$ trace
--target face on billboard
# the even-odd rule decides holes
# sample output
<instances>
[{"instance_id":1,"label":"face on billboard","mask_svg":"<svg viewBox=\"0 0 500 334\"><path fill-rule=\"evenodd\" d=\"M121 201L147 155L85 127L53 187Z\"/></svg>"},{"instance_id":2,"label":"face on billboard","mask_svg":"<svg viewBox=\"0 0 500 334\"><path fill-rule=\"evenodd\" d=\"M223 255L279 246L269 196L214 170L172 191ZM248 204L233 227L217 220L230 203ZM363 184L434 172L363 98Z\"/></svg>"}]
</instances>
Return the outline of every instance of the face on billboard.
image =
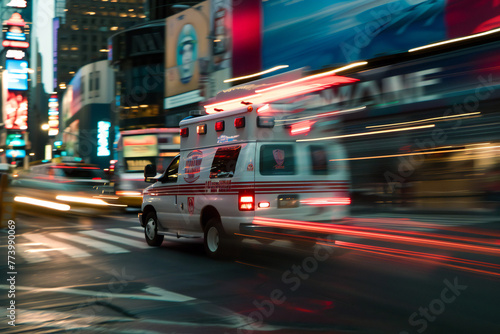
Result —
<instances>
[{"instance_id":1,"label":"face on billboard","mask_svg":"<svg viewBox=\"0 0 500 334\"><path fill-rule=\"evenodd\" d=\"M191 79L193 75L195 61L197 57L197 39L196 32L192 24L186 24L182 29L179 35L178 40L178 44L177 48L178 50L177 61L179 72L180 79L182 83L188 83Z\"/></svg>"},{"instance_id":2,"label":"face on billboard","mask_svg":"<svg viewBox=\"0 0 500 334\"><path fill-rule=\"evenodd\" d=\"M16 92L8 91L7 96L4 112L4 123L6 129L15 129L22 130L27 129L27 121L28 103L26 94L21 92Z\"/></svg>"}]
</instances>

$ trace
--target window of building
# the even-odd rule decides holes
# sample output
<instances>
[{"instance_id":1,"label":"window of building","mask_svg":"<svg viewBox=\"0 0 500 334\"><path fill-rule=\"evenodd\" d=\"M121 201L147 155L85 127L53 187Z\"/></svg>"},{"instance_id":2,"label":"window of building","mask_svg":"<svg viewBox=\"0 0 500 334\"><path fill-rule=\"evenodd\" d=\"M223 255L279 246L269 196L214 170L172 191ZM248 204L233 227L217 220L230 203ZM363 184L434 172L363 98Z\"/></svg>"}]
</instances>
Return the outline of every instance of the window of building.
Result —
<instances>
[{"instance_id":1,"label":"window of building","mask_svg":"<svg viewBox=\"0 0 500 334\"><path fill-rule=\"evenodd\" d=\"M85 99L85 76L81 76L80 82L80 86L81 98L84 99Z\"/></svg>"},{"instance_id":2,"label":"window of building","mask_svg":"<svg viewBox=\"0 0 500 334\"><path fill-rule=\"evenodd\" d=\"M92 93L94 89L93 86L93 79L94 73L91 72L89 75L89 98L92 98L93 94L94 93Z\"/></svg>"},{"instance_id":3,"label":"window of building","mask_svg":"<svg viewBox=\"0 0 500 334\"><path fill-rule=\"evenodd\" d=\"M97 97L99 96L100 84L100 71L96 71L94 76L95 80L95 94L93 94Z\"/></svg>"}]
</instances>

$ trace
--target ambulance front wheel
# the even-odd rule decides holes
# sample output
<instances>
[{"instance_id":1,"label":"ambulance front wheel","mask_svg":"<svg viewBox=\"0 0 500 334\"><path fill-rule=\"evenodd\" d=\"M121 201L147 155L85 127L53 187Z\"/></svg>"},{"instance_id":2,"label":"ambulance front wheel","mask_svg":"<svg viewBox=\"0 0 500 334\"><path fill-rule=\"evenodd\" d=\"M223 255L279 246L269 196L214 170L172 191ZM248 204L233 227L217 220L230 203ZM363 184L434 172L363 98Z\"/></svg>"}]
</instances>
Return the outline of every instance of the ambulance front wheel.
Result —
<instances>
[{"instance_id":1,"label":"ambulance front wheel","mask_svg":"<svg viewBox=\"0 0 500 334\"><path fill-rule=\"evenodd\" d=\"M147 242L149 246L153 246L157 247L161 245L163 241L164 237L163 235L158 235L158 220L156 215L155 212L151 212L146 215L145 236Z\"/></svg>"},{"instance_id":2,"label":"ambulance front wheel","mask_svg":"<svg viewBox=\"0 0 500 334\"><path fill-rule=\"evenodd\" d=\"M207 223L204 233L204 245L205 251L209 257L216 259L222 259L228 255L229 245L229 239L225 233L222 227L220 220L216 218L211 218Z\"/></svg>"}]
</instances>

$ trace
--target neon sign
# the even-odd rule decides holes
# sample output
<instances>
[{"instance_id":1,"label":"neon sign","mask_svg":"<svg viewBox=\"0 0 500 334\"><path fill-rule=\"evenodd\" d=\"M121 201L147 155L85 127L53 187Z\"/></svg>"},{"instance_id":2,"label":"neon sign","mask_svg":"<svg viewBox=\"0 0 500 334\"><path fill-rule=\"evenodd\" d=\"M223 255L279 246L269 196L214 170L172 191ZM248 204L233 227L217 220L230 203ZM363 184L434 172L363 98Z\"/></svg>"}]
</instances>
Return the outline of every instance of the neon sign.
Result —
<instances>
[{"instance_id":1,"label":"neon sign","mask_svg":"<svg viewBox=\"0 0 500 334\"><path fill-rule=\"evenodd\" d=\"M26 54L24 51L20 50L9 49L6 53L6 58L8 59L12 59L21 60L25 58Z\"/></svg>"},{"instance_id":2,"label":"neon sign","mask_svg":"<svg viewBox=\"0 0 500 334\"><path fill-rule=\"evenodd\" d=\"M26 8L27 6L27 1L25 0L11 0L6 6L10 7L19 8Z\"/></svg>"},{"instance_id":3,"label":"neon sign","mask_svg":"<svg viewBox=\"0 0 500 334\"><path fill-rule=\"evenodd\" d=\"M15 26L24 27L26 24L20 13L13 13L11 17L8 21L5 22L5 25L10 26Z\"/></svg>"},{"instance_id":4,"label":"neon sign","mask_svg":"<svg viewBox=\"0 0 500 334\"><path fill-rule=\"evenodd\" d=\"M6 47L19 48L23 48L25 49L29 47L29 43L25 41L17 41L5 40L2 42L2 46L8 48Z\"/></svg>"},{"instance_id":5,"label":"neon sign","mask_svg":"<svg viewBox=\"0 0 500 334\"><path fill-rule=\"evenodd\" d=\"M98 124L97 145L98 143L97 152L97 156L108 156L110 155L109 144L109 130L111 126L111 123L106 121L99 121Z\"/></svg>"}]
</instances>

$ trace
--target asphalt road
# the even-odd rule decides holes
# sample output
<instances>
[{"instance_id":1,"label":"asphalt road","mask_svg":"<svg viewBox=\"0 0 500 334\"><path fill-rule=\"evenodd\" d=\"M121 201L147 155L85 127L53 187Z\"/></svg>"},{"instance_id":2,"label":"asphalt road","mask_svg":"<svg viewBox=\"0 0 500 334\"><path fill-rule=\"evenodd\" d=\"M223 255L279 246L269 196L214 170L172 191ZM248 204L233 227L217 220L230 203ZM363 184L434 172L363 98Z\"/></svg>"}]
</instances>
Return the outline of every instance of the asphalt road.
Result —
<instances>
[{"instance_id":1,"label":"asphalt road","mask_svg":"<svg viewBox=\"0 0 500 334\"><path fill-rule=\"evenodd\" d=\"M15 259L8 263L8 229L2 230L0 270L5 277L0 284L1 321L0 330L4 333L256 333L499 333L500 232L495 218L480 216L403 216L378 214L353 217L345 231L345 239L335 247L320 244L311 249L297 248L287 241L276 241L266 246L256 240L245 241L242 251L229 261L214 261L205 256L201 239L166 239L160 248L148 248L134 213L113 213L98 217L41 215L33 212L15 218Z\"/></svg>"}]
</instances>

